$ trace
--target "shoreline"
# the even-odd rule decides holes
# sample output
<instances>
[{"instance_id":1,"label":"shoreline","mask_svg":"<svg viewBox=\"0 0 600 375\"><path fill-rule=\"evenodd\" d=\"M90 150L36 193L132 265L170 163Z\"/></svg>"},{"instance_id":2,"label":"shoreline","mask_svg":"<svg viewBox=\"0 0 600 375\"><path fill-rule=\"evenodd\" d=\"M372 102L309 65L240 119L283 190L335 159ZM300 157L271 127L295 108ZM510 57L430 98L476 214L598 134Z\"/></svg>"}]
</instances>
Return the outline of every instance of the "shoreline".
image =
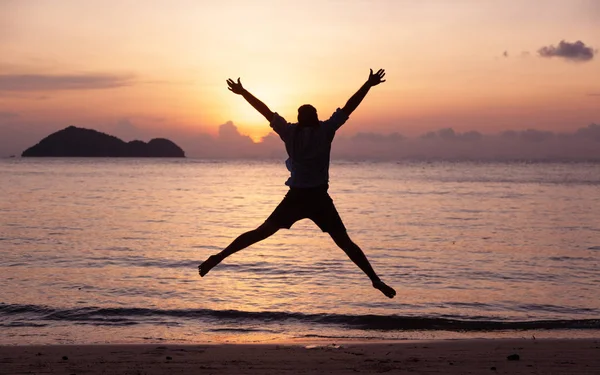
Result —
<instances>
[{"instance_id":1,"label":"shoreline","mask_svg":"<svg viewBox=\"0 0 600 375\"><path fill-rule=\"evenodd\" d=\"M87 374L117 373L122 374L205 373L240 374L258 374L273 373L282 374L315 373L345 374L350 373L402 373L411 372L435 374L537 374L541 373L578 374L600 374L600 338L594 339L480 339L428 340L381 342L316 340L262 344L225 344L215 343L187 345L173 344L114 344L72 345L26 345L0 346L0 374L32 373Z\"/></svg>"},{"instance_id":2,"label":"shoreline","mask_svg":"<svg viewBox=\"0 0 600 375\"><path fill-rule=\"evenodd\" d=\"M113 327L99 326L80 326L75 332L67 326L60 329L56 327L4 327L4 336L0 342L0 346L33 346L74 345L83 346L106 345L221 345L235 344L244 345L303 345L327 343L363 344L380 343L434 342L476 340L551 340L600 339L600 329L548 330L465 331L426 330L359 332L356 336L346 332L329 332L322 334L301 334L290 332L286 334L269 332L235 331L213 332L194 328L157 331L150 327L129 327L126 332Z\"/></svg>"}]
</instances>

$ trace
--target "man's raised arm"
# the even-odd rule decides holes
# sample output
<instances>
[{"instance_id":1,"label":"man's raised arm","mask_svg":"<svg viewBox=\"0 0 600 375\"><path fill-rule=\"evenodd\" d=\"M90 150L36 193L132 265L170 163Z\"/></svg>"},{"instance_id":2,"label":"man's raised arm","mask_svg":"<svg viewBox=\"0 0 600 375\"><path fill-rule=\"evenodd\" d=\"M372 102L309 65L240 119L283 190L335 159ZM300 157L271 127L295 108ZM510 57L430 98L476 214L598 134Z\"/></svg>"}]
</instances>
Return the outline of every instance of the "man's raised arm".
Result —
<instances>
[{"instance_id":1,"label":"man's raised arm","mask_svg":"<svg viewBox=\"0 0 600 375\"><path fill-rule=\"evenodd\" d=\"M244 88L241 83L239 77L237 83L231 79L227 79L228 89L236 94L241 95L259 112L260 112L270 123L273 117L273 112L261 101L255 97Z\"/></svg>"},{"instance_id":2,"label":"man's raised arm","mask_svg":"<svg viewBox=\"0 0 600 375\"><path fill-rule=\"evenodd\" d=\"M354 95L348 100L346 104L342 109L348 117L358 106L364 98L368 92L370 88L384 82L383 78L385 75L385 71L382 69L378 69L377 73L373 73L372 68L368 79Z\"/></svg>"}]
</instances>

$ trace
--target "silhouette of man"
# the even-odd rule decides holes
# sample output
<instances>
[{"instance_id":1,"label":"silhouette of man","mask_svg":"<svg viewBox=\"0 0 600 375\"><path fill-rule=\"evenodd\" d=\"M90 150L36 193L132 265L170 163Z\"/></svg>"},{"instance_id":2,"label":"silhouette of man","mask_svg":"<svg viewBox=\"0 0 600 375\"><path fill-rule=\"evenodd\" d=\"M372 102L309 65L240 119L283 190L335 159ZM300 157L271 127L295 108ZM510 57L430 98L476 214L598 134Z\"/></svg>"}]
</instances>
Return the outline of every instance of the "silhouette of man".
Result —
<instances>
[{"instance_id":1,"label":"silhouette of man","mask_svg":"<svg viewBox=\"0 0 600 375\"><path fill-rule=\"evenodd\" d=\"M214 267L229 256L253 244L269 237L282 228L288 229L297 221L308 217L324 232L328 232L333 240L370 279L373 286L389 298L393 298L396 293L394 289L384 283L377 275L362 250L351 240L328 192L329 169L331 144L336 132L348 119L351 114L358 106L372 87L384 82L385 71L381 69L375 73L371 70L368 79L361 87L347 102L343 108L338 108L328 120L320 121L315 108L311 105L302 105L298 110L298 123L291 124L278 114L273 112L262 102L245 89L239 79L235 83L232 79L227 79L228 89L234 93L242 96L270 122L270 126L280 137L284 143L289 157L286 161L286 165L291 174L286 183L290 188L282 201L264 223L257 228L242 234L221 252L211 256L198 267L200 276L204 276Z\"/></svg>"}]
</instances>

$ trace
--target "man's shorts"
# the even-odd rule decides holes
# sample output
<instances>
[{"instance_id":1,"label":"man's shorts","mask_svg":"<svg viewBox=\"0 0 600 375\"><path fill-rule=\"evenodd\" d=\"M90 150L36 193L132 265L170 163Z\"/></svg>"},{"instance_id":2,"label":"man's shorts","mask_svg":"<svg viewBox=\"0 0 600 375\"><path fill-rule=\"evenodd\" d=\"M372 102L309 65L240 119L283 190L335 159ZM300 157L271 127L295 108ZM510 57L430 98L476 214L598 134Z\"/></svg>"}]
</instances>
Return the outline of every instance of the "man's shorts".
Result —
<instances>
[{"instance_id":1,"label":"man's shorts","mask_svg":"<svg viewBox=\"0 0 600 375\"><path fill-rule=\"evenodd\" d=\"M291 188L281 202L267 219L266 222L280 228L285 228L289 229L296 221L307 218L312 220L323 232L342 231L347 231L328 192L328 185L311 188Z\"/></svg>"}]
</instances>

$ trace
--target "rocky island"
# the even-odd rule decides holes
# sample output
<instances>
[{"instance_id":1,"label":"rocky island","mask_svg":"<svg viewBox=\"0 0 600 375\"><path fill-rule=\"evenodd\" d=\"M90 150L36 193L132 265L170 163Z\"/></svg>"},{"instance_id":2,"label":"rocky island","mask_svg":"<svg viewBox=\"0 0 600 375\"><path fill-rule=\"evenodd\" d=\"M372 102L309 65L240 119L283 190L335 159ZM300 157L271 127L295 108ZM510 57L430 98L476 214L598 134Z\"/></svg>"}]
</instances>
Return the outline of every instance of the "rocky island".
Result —
<instances>
[{"instance_id":1,"label":"rocky island","mask_svg":"<svg viewBox=\"0 0 600 375\"><path fill-rule=\"evenodd\" d=\"M116 137L94 130L70 126L48 136L35 145L22 152L22 157L181 157L185 157L184 151L171 140L160 138L152 139L148 143L137 140L126 142Z\"/></svg>"}]
</instances>

